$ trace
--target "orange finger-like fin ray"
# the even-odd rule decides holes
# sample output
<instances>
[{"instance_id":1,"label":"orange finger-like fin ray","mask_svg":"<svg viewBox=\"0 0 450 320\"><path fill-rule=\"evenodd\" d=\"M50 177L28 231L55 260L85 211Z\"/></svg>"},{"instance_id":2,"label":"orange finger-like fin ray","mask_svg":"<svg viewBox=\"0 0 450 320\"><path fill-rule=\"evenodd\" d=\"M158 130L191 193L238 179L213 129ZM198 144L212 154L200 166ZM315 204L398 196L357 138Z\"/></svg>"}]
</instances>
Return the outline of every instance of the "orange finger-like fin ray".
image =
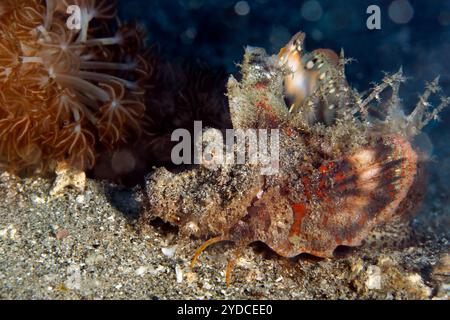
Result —
<instances>
[{"instance_id":1,"label":"orange finger-like fin ray","mask_svg":"<svg viewBox=\"0 0 450 320\"><path fill-rule=\"evenodd\" d=\"M242 247L239 247L234 251L232 259L228 261L226 269L226 284L227 288L230 284L231 282L231 274L234 267L242 251Z\"/></svg>"},{"instance_id":2,"label":"orange finger-like fin ray","mask_svg":"<svg viewBox=\"0 0 450 320\"><path fill-rule=\"evenodd\" d=\"M197 260L200 255L206 248L215 243L223 241L224 241L228 240L222 236L218 236L210 239L204 242L196 251L191 261L190 267L191 269L194 267Z\"/></svg>"}]
</instances>

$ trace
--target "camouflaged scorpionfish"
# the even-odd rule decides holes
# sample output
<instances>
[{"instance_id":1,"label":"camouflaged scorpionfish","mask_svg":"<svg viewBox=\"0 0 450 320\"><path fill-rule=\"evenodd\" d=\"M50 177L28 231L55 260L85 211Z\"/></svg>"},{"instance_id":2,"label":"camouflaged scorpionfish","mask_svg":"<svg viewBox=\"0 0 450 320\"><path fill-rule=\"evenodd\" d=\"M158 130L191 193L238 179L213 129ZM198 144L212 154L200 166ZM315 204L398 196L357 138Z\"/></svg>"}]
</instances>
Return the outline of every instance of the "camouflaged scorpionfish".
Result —
<instances>
[{"instance_id":1,"label":"camouflaged scorpionfish","mask_svg":"<svg viewBox=\"0 0 450 320\"><path fill-rule=\"evenodd\" d=\"M209 245L224 240L236 242L237 248L227 267L227 284L235 261L241 249L255 241L262 241L281 256L290 257L305 253L321 257L332 257L335 249L338 245L359 246L375 227L409 215L423 193L419 189L423 158L412 146L412 140L428 122L434 118L450 101L444 97L436 108L430 109L429 96L438 91L437 79L428 84L412 114L404 115L398 97L399 84L405 80L401 71L386 77L365 98L349 86L345 78L344 67L347 61L341 51L340 57L329 49L319 49L309 53L303 49L304 33L297 33L278 55L268 56L263 49L248 47L245 52L241 82L231 76L228 83L229 105L234 129L279 129L279 162L272 165L278 168L278 174L264 175L257 164L211 166L207 161L202 164L178 173L172 173L163 168L157 169L147 180L148 207L143 216L149 219L157 217L180 227L181 234L209 238L196 252L192 261L193 266L201 252ZM214 129L206 129L203 142L213 136ZM386 92L389 96L381 102L380 96Z\"/></svg>"}]
</instances>

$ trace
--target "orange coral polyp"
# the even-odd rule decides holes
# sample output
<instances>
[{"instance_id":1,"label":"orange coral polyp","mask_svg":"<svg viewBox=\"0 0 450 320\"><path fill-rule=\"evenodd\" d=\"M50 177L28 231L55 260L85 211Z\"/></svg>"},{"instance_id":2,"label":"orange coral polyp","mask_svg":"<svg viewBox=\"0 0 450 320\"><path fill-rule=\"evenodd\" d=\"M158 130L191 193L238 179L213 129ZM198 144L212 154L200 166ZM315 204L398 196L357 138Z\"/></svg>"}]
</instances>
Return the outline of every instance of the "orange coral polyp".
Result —
<instances>
[{"instance_id":1,"label":"orange coral polyp","mask_svg":"<svg viewBox=\"0 0 450 320\"><path fill-rule=\"evenodd\" d=\"M115 6L106 0L97 1L93 0L62 1L48 0L2 0L0 28L0 137L0 166L15 169L51 169L56 161L68 161L74 166L84 169L91 167L95 161L95 146L99 142L112 149L119 143L139 134L145 106L139 85L149 74L137 66L144 64L139 56L140 47L131 54L121 47L141 36L136 27L119 25L115 36L100 28L94 29L90 27L90 22L96 19L105 20L115 18L116 12ZM66 29L66 7L73 4L79 5L83 15L81 31L77 32Z\"/></svg>"},{"instance_id":2,"label":"orange coral polyp","mask_svg":"<svg viewBox=\"0 0 450 320\"><path fill-rule=\"evenodd\" d=\"M145 109L145 106L141 103L131 100L124 99L125 95L125 88L120 82L115 82L110 85L106 84L99 85L108 91L111 99L99 109L102 114L98 122L99 127L102 132L100 139L106 143L114 143L120 140L125 129L125 124L128 123L130 128L134 129L135 131L140 132L140 124L134 119L142 117Z\"/></svg>"},{"instance_id":3,"label":"orange coral polyp","mask_svg":"<svg viewBox=\"0 0 450 320\"><path fill-rule=\"evenodd\" d=\"M109 100L109 94L99 87L79 77L73 76L72 75L58 74L55 78L59 83L68 88L72 89L76 92L83 92L83 94L93 97L97 100L104 102Z\"/></svg>"}]
</instances>

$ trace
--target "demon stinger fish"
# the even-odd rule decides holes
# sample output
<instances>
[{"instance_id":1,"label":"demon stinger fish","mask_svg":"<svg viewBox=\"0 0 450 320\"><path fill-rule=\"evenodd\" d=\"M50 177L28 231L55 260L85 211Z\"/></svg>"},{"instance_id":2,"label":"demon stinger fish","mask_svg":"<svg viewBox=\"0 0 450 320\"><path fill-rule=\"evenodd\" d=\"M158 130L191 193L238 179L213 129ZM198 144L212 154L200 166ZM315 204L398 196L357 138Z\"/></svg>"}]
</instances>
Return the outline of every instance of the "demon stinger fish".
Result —
<instances>
[{"instance_id":1,"label":"demon stinger fish","mask_svg":"<svg viewBox=\"0 0 450 320\"><path fill-rule=\"evenodd\" d=\"M427 85L412 113L405 115L398 96L398 88L405 79L401 71L387 76L364 97L350 87L345 79L343 51L338 57L326 48L307 53L303 47L304 33L298 33L280 52L279 56L268 56L263 48L247 47L241 68L242 78L238 81L231 75L227 84L230 112L234 129L279 129L279 158L272 164L275 174L268 175L261 172L261 165L248 162L244 164L225 164L212 167L204 164L179 172L172 172L160 167L146 179L146 205L142 216L144 222L158 217L179 227L181 237L187 239L191 236L207 239L194 254L191 264L193 268L199 256L208 246L221 241L233 241L237 247L227 266L226 283L230 283L231 271L240 253L250 242L261 241L282 256L290 258L305 252L320 257L332 258L335 250L339 245L358 246L380 228L395 225L399 219L407 221L423 196L423 168L427 159L413 146L412 140L450 101L446 97L433 109L431 100L439 88L437 79ZM387 114L381 117L374 117L368 113L371 108ZM387 95L382 104L377 98L382 92Z\"/></svg>"}]
</instances>

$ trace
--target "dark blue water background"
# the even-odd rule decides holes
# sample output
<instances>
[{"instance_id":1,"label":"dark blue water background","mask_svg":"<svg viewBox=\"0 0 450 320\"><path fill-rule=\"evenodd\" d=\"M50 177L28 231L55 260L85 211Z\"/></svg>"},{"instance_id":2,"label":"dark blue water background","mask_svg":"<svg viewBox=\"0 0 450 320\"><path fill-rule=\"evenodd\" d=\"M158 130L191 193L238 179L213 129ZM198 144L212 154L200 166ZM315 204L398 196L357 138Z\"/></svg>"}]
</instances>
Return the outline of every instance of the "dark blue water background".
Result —
<instances>
[{"instance_id":1,"label":"dark blue water background","mask_svg":"<svg viewBox=\"0 0 450 320\"><path fill-rule=\"evenodd\" d=\"M119 0L119 15L124 20L136 20L147 28L149 44L157 44L166 58L172 61L188 58L205 62L213 66L224 67L230 73L237 72L236 63L240 62L246 45L264 47L269 53L276 53L299 29L307 33L306 47L309 51L322 47L338 50L344 47L346 55L357 60L347 68L347 76L353 86L361 90L369 89L371 81L380 81L383 76L383 71L394 72L402 65L405 75L411 77L400 92L407 112L416 104L418 94L423 91L424 83L440 74L443 94L450 95L450 1L444 0L348 0L344 1L332 0L287 1L261 0L238 1L234 0ZM450 137L450 110L441 114L442 121L429 125L425 130L435 142ZM374 4L381 8L381 30L370 30L366 27L367 7ZM441 143L433 152L444 158L450 157L450 147Z\"/></svg>"}]
</instances>

